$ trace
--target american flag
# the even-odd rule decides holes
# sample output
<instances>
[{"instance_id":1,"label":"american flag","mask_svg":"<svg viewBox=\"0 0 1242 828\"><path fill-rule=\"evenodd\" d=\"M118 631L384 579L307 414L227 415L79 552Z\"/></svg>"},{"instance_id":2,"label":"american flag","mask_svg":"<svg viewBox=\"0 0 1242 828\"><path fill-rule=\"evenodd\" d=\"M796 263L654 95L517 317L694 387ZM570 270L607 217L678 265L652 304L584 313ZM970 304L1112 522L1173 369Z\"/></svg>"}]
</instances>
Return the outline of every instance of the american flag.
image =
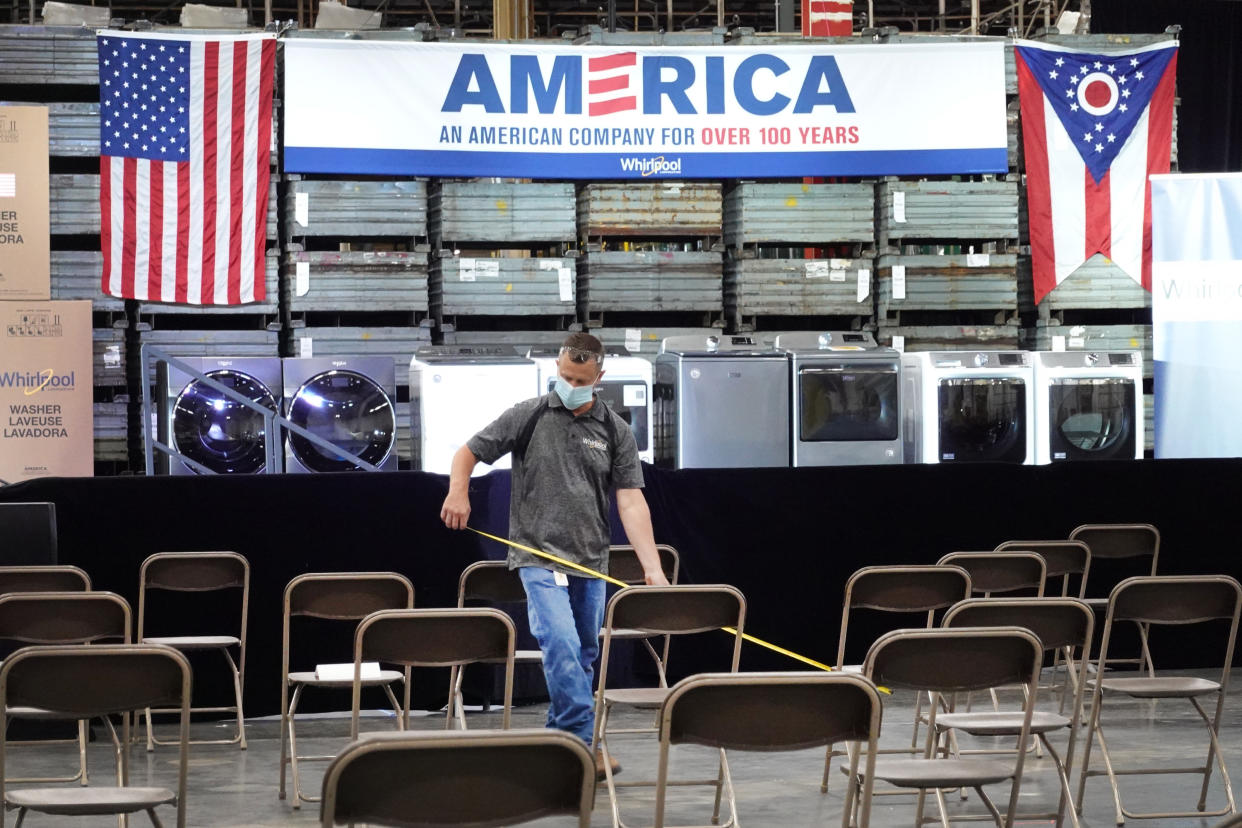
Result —
<instances>
[{"instance_id":1,"label":"american flag","mask_svg":"<svg viewBox=\"0 0 1242 828\"><path fill-rule=\"evenodd\" d=\"M1027 189L1035 298L1037 302L1095 253L1101 253L1150 291L1152 261L1149 175L1169 172L1177 53L1175 41L1122 52L1097 53L1020 40L1015 48L1027 175Z\"/></svg>"},{"instance_id":2,"label":"american flag","mask_svg":"<svg viewBox=\"0 0 1242 828\"><path fill-rule=\"evenodd\" d=\"M100 85L100 194L103 265L102 290L107 295L144 300L196 304L239 304L263 300L274 67L276 44L273 35L213 36L158 35L108 31L97 37Z\"/></svg>"}]
</instances>

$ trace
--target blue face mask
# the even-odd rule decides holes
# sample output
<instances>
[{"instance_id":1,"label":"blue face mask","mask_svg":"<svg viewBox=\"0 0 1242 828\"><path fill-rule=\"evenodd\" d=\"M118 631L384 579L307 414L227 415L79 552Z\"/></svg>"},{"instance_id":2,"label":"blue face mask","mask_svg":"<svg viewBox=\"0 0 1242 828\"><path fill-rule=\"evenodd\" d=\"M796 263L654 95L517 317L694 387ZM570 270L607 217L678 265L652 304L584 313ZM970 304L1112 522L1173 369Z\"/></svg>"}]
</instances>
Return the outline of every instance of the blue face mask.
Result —
<instances>
[{"instance_id":1,"label":"blue face mask","mask_svg":"<svg viewBox=\"0 0 1242 828\"><path fill-rule=\"evenodd\" d=\"M574 387L562 378L558 377L555 386L555 391L565 407L572 411L586 404L592 400L594 387L590 385Z\"/></svg>"}]
</instances>

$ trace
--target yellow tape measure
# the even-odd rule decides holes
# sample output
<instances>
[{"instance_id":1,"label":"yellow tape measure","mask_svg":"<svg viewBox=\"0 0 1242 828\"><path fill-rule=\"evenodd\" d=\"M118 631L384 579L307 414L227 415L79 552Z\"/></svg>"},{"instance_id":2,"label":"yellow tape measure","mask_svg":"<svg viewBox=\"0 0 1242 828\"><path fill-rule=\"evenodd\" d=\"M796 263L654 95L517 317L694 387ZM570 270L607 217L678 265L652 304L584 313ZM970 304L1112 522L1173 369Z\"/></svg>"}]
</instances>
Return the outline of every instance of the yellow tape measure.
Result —
<instances>
[{"instance_id":1,"label":"yellow tape measure","mask_svg":"<svg viewBox=\"0 0 1242 828\"><path fill-rule=\"evenodd\" d=\"M470 527L466 527L477 534L506 545L538 556L589 576L594 577L624 588L629 587L627 583L603 573L543 551ZM758 638L749 634L741 633L742 639L786 656L824 671L832 671L831 667L815 660ZM723 626L722 630L735 636L739 634L737 629Z\"/></svg>"}]
</instances>

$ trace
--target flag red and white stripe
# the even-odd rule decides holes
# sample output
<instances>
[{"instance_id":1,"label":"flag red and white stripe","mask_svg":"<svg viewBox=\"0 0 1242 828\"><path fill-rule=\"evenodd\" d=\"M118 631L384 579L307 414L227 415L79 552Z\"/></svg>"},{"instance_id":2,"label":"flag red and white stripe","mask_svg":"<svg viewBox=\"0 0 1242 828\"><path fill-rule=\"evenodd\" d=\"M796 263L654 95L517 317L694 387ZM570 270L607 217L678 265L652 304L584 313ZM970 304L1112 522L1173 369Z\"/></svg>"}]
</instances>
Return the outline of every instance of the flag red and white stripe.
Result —
<instances>
[{"instance_id":1,"label":"flag red and white stripe","mask_svg":"<svg viewBox=\"0 0 1242 828\"><path fill-rule=\"evenodd\" d=\"M242 304L265 300L265 249L270 181L270 151L276 42L272 35L218 36L147 35L128 32L100 33L101 119L100 196L103 261L102 290L108 295L151 301L208 305ZM150 137L144 132L127 141L129 124L145 130L148 61L150 65L150 126L163 131L157 124L155 110L185 136L181 140ZM125 97L109 97L122 90L103 86L104 80L124 85ZM155 53L181 52L179 59L155 57ZM144 97L125 98L139 85ZM133 102L135 109L118 107Z\"/></svg>"}]
</instances>

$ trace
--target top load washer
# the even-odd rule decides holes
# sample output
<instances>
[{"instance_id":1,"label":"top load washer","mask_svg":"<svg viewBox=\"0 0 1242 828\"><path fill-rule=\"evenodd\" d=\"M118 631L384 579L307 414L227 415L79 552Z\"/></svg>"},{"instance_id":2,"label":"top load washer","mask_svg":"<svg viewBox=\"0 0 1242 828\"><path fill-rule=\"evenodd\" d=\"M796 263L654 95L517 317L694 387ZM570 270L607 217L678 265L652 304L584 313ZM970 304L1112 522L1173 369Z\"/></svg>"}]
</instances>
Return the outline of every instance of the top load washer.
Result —
<instances>
[{"instance_id":1,"label":"top load washer","mask_svg":"<svg viewBox=\"0 0 1242 828\"><path fill-rule=\"evenodd\" d=\"M311 357L284 359L284 382L287 418L295 424L383 471L397 470L397 429L394 404L396 393L394 360L388 357ZM313 473L363 470L362 466L290 430L286 442L286 471L292 473Z\"/></svg>"},{"instance_id":2,"label":"top load washer","mask_svg":"<svg viewBox=\"0 0 1242 828\"><path fill-rule=\"evenodd\" d=\"M790 454L789 427L789 368L786 354L760 342L754 335L673 336L665 339L655 364L655 427L657 464L675 468L788 467Z\"/></svg>"},{"instance_id":3,"label":"top load washer","mask_svg":"<svg viewBox=\"0 0 1242 828\"><path fill-rule=\"evenodd\" d=\"M878 346L870 332L840 332L783 334L775 339L775 348L789 352L791 373L792 466L895 464L903 462L900 398L900 351Z\"/></svg>"},{"instance_id":4,"label":"top load washer","mask_svg":"<svg viewBox=\"0 0 1242 828\"><path fill-rule=\"evenodd\" d=\"M917 463L992 461L1033 465L1035 459L1033 370L1029 353L1016 351L947 351L904 354L902 358L903 406L903 426L906 462Z\"/></svg>"},{"instance_id":5,"label":"top load washer","mask_svg":"<svg viewBox=\"0 0 1242 828\"><path fill-rule=\"evenodd\" d=\"M243 474L262 473L266 470L267 448L264 418L261 414L202 382L192 375L163 361L157 362L157 429L161 442L215 474ZM279 414L282 394L282 366L279 357L182 357L181 361L250 400ZM158 452L160 470L173 475L200 474L200 470L180 459Z\"/></svg>"},{"instance_id":6,"label":"top load washer","mask_svg":"<svg viewBox=\"0 0 1242 828\"><path fill-rule=\"evenodd\" d=\"M1036 433L1036 463L1045 463L1075 460L1142 459L1144 450L1143 372L1141 352L1066 352L1034 352Z\"/></svg>"},{"instance_id":7,"label":"top load washer","mask_svg":"<svg viewBox=\"0 0 1242 828\"><path fill-rule=\"evenodd\" d=\"M640 460L650 463L655 462L652 435L652 409L651 405L653 370L650 362L619 346L605 346L604 376L596 387L598 396L629 424L637 445ZM538 374L536 392L542 396L552 390L558 375L556 361L560 349L556 347L540 347L529 350L529 357L536 363Z\"/></svg>"},{"instance_id":8,"label":"top load washer","mask_svg":"<svg viewBox=\"0 0 1242 828\"><path fill-rule=\"evenodd\" d=\"M415 468L441 474L450 473L453 455L472 436L513 405L534 396L537 378L536 364L507 346L424 346L416 352L410 363L411 425L420 452ZM493 468L511 468L511 456L507 454L494 465L476 464L473 475L481 475Z\"/></svg>"}]
</instances>

